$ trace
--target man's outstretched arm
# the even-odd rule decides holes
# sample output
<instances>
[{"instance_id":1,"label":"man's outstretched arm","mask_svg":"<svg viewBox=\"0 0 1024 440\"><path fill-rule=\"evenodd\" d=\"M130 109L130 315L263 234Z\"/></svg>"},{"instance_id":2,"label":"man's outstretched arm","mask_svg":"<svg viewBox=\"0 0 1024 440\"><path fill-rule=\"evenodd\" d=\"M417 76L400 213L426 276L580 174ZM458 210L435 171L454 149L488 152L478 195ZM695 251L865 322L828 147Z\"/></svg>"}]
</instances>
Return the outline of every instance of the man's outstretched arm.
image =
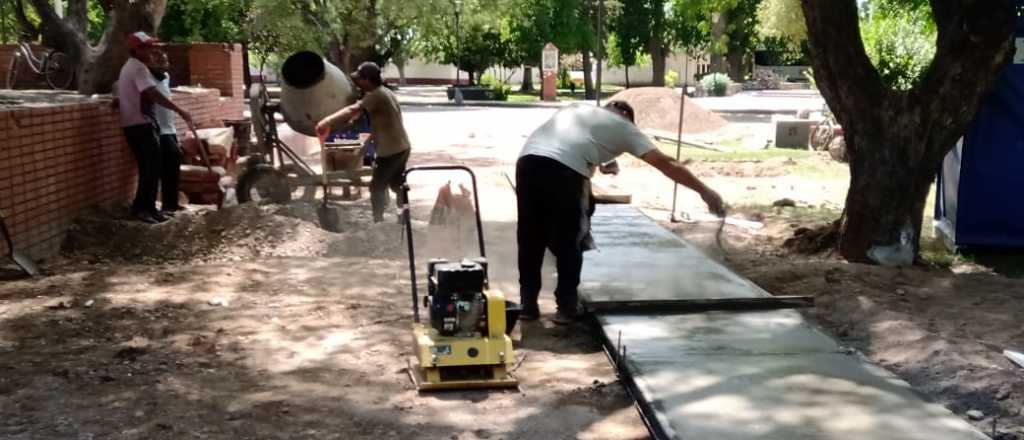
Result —
<instances>
[{"instance_id":1,"label":"man's outstretched arm","mask_svg":"<svg viewBox=\"0 0 1024 440\"><path fill-rule=\"evenodd\" d=\"M719 194L707 186L681 163L672 158L659 150L655 149L641 156L641 159L656 168L663 174L674 181L698 193L705 202L712 213L720 217L725 217L725 208L723 200Z\"/></svg>"},{"instance_id":2,"label":"man's outstretched arm","mask_svg":"<svg viewBox=\"0 0 1024 440\"><path fill-rule=\"evenodd\" d=\"M359 102L358 102L342 109L335 113L324 118L317 124L316 129L317 134L322 138L326 137L329 134L333 127L339 124L348 124L362 115L363 110Z\"/></svg>"}]
</instances>

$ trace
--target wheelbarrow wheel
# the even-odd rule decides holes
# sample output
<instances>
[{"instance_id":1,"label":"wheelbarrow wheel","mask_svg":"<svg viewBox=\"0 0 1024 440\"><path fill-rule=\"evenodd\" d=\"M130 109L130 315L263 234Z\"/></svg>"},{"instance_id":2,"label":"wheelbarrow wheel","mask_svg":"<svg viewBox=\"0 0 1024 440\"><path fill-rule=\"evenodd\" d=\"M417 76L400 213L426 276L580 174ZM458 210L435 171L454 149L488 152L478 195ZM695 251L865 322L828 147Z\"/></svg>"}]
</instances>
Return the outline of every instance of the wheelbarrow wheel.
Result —
<instances>
[{"instance_id":1,"label":"wheelbarrow wheel","mask_svg":"<svg viewBox=\"0 0 1024 440\"><path fill-rule=\"evenodd\" d=\"M252 201L259 203L269 203L286 204L291 201L292 189L288 182L287 176L282 172L269 165L259 165L250 168L240 176L237 186L237 197L239 203L246 203Z\"/></svg>"}]
</instances>

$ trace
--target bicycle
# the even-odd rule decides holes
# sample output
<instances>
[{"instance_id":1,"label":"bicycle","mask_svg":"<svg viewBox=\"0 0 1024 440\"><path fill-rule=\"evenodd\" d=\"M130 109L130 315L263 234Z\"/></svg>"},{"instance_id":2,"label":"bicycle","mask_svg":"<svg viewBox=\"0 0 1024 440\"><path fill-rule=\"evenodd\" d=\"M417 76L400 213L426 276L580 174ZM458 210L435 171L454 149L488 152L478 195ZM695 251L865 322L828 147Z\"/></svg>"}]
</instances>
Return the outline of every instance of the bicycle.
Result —
<instances>
[{"instance_id":1,"label":"bicycle","mask_svg":"<svg viewBox=\"0 0 1024 440\"><path fill-rule=\"evenodd\" d=\"M20 42L9 67L6 82L7 89L14 89L22 62L26 63L33 73L43 76L50 87L56 90L67 90L73 82L75 75L75 69L70 56L62 52L50 49L38 57L34 54L28 42Z\"/></svg>"}]
</instances>

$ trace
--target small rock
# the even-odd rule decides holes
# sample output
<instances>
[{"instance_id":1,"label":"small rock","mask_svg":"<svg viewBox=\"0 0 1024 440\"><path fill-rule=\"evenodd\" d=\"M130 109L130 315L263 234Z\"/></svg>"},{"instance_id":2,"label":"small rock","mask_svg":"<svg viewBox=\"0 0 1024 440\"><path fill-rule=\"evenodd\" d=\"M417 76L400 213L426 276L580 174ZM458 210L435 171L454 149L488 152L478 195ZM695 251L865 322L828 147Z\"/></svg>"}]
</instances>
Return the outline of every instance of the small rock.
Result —
<instances>
[{"instance_id":1,"label":"small rock","mask_svg":"<svg viewBox=\"0 0 1024 440\"><path fill-rule=\"evenodd\" d=\"M1010 397L1012 393L1012 389L1010 385L1006 383L1006 385L1001 386L994 396L995 399L1000 401L1005 400Z\"/></svg>"},{"instance_id":2,"label":"small rock","mask_svg":"<svg viewBox=\"0 0 1024 440\"><path fill-rule=\"evenodd\" d=\"M782 198L784 199L775 200L777 201L773 202L773 206L778 207L795 207L797 203L793 200L789 198Z\"/></svg>"},{"instance_id":3,"label":"small rock","mask_svg":"<svg viewBox=\"0 0 1024 440\"><path fill-rule=\"evenodd\" d=\"M902 289L903 288L899 288L895 290L895 293L898 295L904 295L906 294L906 290Z\"/></svg>"},{"instance_id":4,"label":"small rock","mask_svg":"<svg viewBox=\"0 0 1024 440\"><path fill-rule=\"evenodd\" d=\"M89 308L91 308L95 303L95 301L91 299L90 299L88 300L87 300L83 303L84 307Z\"/></svg>"},{"instance_id":5,"label":"small rock","mask_svg":"<svg viewBox=\"0 0 1024 440\"><path fill-rule=\"evenodd\" d=\"M212 306L217 306L226 307L228 306L228 302L225 298L219 297L214 297L214 298L209 299L208 304Z\"/></svg>"},{"instance_id":6,"label":"small rock","mask_svg":"<svg viewBox=\"0 0 1024 440\"><path fill-rule=\"evenodd\" d=\"M140 410L136 410L133 415L139 418L144 416L144 412Z\"/></svg>"},{"instance_id":7,"label":"small rock","mask_svg":"<svg viewBox=\"0 0 1024 440\"><path fill-rule=\"evenodd\" d=\"M979 421L985 418L985 414L982 411L978 410L969 410L966 414L971 420L975 421Z\"/></svg>"}]
</instances>

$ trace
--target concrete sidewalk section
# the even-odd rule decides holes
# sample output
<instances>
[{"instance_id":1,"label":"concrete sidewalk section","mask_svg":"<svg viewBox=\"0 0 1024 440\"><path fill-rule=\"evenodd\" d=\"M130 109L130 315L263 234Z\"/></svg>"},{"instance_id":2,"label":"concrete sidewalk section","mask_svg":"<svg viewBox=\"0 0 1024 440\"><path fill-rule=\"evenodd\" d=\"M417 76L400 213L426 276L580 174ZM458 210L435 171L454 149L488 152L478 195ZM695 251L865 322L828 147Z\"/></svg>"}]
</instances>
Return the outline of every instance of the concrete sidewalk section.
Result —
<instances>
[{"instance_id":1,"label":"concrete sidewalk section","mask_svg":"<svg viewBox=\"0 0 1024 440\"><path fill-rule=\"evenodd\" d=\"M592 220L592 230L598 250L586 253L580 292L586 302L639 300L753 298L770 296L767 292L704 255L700 250L659 226L630 205L600 205Z\"/></svg>"},{"instance_id":2,"label":"concrete sidewalk section","mask_svg":"<svg viewBox=\"0 0 1024 440\"><path fill-rule=\"evenodd\" d=\"M751 312L714 312L660 316L598 316L606 344L617 359L625 383L630 386L657 438L689 440L738 440L743 439L804 440L980 440L988 438L938 404L926 403L907 383L840 346L791 309ZM708 298L768 295L763 290L721 266L629 206L600 206L594 222L594 240L603 245L601 254L588 254L585 261L586 299L623 298L691 299L707 292ZM637 282L648 277L653 282Z\"/></svg>"}]
</instances>

